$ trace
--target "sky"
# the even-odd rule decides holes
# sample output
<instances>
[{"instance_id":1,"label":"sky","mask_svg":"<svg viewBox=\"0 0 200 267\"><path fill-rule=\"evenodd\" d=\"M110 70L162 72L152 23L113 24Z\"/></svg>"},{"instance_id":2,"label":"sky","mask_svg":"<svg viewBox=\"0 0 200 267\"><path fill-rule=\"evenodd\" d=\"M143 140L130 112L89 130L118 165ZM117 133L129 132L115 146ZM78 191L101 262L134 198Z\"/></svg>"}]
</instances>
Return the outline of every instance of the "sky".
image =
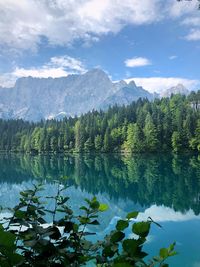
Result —
<instances>
[{"instance_id":1,"label":"sky","mask_svg":"<svg viewBox=\"0 0 200 267\"><path fill-rule=\"evenodd\" d=\"M0 0L0 86L7 87L12 87L17 78L29 76L38 77L60 77L72 74L81 74L93 68L101 68L108 74L112 81L116 81L124 79L129 80L134 79L137 84L152 92L159 92L181 83L191 90L200 89L200 10L198 10L199 0L184 0L179 2L175 0L67 0Z\"/></svg>"}]
</instances>

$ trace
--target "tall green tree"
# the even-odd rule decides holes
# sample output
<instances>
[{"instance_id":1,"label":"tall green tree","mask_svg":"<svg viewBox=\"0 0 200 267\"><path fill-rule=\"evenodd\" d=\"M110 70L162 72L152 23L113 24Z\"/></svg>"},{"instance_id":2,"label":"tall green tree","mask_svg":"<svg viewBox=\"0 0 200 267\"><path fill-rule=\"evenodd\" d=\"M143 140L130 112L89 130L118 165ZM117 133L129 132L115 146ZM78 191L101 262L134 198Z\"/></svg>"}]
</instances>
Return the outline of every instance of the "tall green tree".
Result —
<instances>
[{"instance_id":1,"label":"tall green tree","mask_svg":"<svg viewBox=\"0 0 200 267\"><path fill-rule=\"evenodd\" d=\"M172 143L172 146L173 152L178 153L182 148L181 136L179 132L178 131L174 131L172 135L172 141L171 139Z\"/></svg>"},{"instance_id":2,"label":"tall green tree","mask_svg":"<svg viewBox=\"0 0 200 267\"><path fill-rule=\"evenodd\" d=\"M158 136L156 128L154 124L151 116L150 113L148 113L145 120L145 125L143 130L144 134L144 140L146 151L153 152L159 149L158 145L159 146Z\"/></svg>"},{"instance_id":3,"label":"tall green tree","mask_svg":"<svg viewBox=\"0 0 200 267\"><path fill-rule=\"evenodd\" d=\"M200 121L199 119L197 123L197 127L196 129L194 139L193 137L190 141L190 146L193 150L197 150L200 151Z\"/></svg>"},{"instance_id":4,"label":"tall green tree","mask_svg":"<svg viewBox=\"0 0 200 267\"><path fill-rule=\"evenodd\" d=\"M141 130L137 124L137 123L132 124L132 123L128 125L127 135L127 139L124 143L122 148L129 152L134 153L142 152L144 148L143 143L143 134Z\"/></svg>"},{"instance_id":5,"label":"tall green tree","mask_svg":"<svg viewBox=\"0 0 200 267\"><path fill-rule=\"evenodd\" d=\"M95 150L99 152L102 151L103 147L102 135L101 137L101 135L97 135L95 138L95 142L94 140L95 144Z\"/></svg>"},{"instance_id":6,"label":"tall green tree","mask_svg":"<svg viewBox=\"0 0 200 267\"><path fill-rule=\"evenodd\" d=\"M81 120L78 120L75 125L75 131L74 129L75 135L75 148L76 152L82 152L84 148L85 138L85 133L84 128L81 122L79 121Z\"/></svg>"},{"instance_id":7,"label":"tall green tree","mask_svg":"<svg viewBox=\"0 0 200 267\"><path fill-rule=\"evenodd\" d=\"M110 152L111 148L111 140L110 136L109 131L107 128L104 136L103 144L103 148L104 152Z\"/></svg>"}]
</instances>

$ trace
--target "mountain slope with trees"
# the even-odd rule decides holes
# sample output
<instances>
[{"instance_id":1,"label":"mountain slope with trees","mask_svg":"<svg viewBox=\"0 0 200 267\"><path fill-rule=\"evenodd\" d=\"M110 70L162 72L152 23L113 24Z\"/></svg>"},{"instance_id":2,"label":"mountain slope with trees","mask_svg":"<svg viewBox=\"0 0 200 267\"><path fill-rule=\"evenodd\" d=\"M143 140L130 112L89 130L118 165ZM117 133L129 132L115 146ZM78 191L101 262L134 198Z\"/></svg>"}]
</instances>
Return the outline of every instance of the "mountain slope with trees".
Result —
<instances>
[{"instance_id":1,"label":"mountain slope with trees","mask_svg":"<svg viewBox=\"0 0 200 267\"><path fill-rule=\"evenodd\" d=\"M197 92L193 92L187 97L179 94L173 95L169 98L156 99L152 102L146 99L140 99L127 106L118 106L110 107L106 112L102 111L93 111L79 117L70 118L66 118L61 121L51 120L43 121L36 123L26 122L22 120L0 120L0 151L9 151L35 153L50 153L76 152L80 153L85 152L120 152L120 151L133 153L150 152L154 152L164 150L171 150L177 153L183 150L189 150L200 151L200 110L199 106L200 98L200 91Z\"/></svg>"}]
</instances>

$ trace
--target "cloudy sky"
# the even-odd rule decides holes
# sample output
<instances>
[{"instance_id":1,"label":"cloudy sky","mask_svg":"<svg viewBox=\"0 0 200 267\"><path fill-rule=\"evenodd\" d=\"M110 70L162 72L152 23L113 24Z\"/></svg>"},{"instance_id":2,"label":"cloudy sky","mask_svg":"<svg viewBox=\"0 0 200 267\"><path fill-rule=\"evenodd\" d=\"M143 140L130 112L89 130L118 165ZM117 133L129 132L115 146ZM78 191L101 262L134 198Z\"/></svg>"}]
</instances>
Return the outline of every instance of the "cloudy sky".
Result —
<instances>
[{"instance_id":1,"label":"cloudy sky","mask_svg":"<svg viewBox=\"0 0 200 267\"><path fill-rule=\"evenodd\" d=\"M197 0L178 2L174 0L94 0L0 0L0 86L12 86L16 79L23 76L46 77L56 77L65 76L72 73L82 73L94 67L100 67L109 74L113 81L134 78L137 84L142 85L150 91L159 91L182 82L188 89L196 89L200 87L200 13Z\"/></svg>"}]
</instances>

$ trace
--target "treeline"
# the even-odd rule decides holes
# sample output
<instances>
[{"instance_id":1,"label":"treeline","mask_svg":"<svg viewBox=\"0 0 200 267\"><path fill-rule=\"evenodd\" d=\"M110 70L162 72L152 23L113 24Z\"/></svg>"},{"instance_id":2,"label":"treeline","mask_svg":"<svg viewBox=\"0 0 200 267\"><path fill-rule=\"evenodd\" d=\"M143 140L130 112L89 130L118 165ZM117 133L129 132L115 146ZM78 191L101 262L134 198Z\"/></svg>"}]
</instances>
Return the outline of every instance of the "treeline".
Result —
<instances>
[{"instance_id":1,"label":"treeline","mask_svg":"<svg viewBox=\"0 0 200 267\"><path fill-rule=\"evenodd\" d=\"M5 151L36 153L50 153L77 152L120 152L120 151L133 153L150 152L154 152L164 150L172 150L175 152L179 152L183 150L193 150L200 151L200 91L193 92L187 97L179 94L173 95L169 98L155 99L152 103L146 99L140 99L136 102L134 102L128 106L118 106L110 107L107 112L99 111L93 111L79 117L71 118L66 118L61 121L51 120L43 121L36 123L26 122L22 120L0 120L0 150Z\"/></svg>"}]
</instances>

